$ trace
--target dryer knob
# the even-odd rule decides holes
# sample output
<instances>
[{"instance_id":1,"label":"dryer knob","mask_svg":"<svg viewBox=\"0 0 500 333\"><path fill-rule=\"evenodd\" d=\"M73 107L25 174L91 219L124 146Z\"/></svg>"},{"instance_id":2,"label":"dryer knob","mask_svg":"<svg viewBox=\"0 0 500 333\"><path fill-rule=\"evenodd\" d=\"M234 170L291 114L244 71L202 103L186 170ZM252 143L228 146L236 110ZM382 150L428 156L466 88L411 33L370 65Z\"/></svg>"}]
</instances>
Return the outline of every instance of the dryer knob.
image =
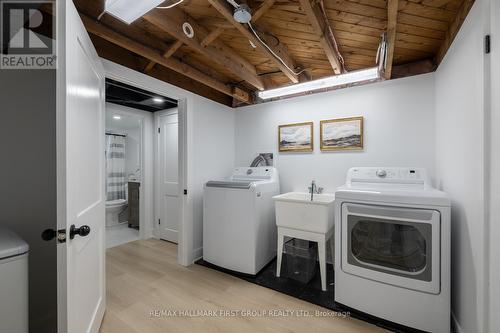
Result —
<instances>
[{"instance_id":1,"label":"dryer knob","mask_svg":"<svg viewBox=\"0 0 500 333\"><path fill-rule=\"evenodd\" d=\"M386 170L380 169L376 171L376 175L381 178L385 178L387 175L387 174Z\"/></svg>"}]
</instances>

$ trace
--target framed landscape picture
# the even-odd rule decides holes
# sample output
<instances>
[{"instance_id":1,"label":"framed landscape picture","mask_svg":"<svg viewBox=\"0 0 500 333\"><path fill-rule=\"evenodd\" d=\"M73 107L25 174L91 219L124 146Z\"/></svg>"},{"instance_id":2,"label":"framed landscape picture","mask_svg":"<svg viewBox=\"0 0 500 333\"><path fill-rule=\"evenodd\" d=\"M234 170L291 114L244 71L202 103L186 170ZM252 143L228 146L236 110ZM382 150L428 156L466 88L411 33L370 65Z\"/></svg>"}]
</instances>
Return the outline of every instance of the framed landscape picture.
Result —
<instances>
[{"instance_id":1,"label":"framed landscape picture","mask_svg":"<svg viewBox=\"0 0 500 333\"><path fill-rule=\"evenodd\" d=\"M280 125L278 129L278 136L279 152L308 152L313 151L313 122L305 122L303 123L299 123L283 125Z\"/></svg>"},{"instance_id":2,"label":"framed landscape picture","mask_svg":"<svg viewBox=\"0 0 500 333\"><path fill-rule=\"evenodd\" d=\"M345 118L326 120L320 122L320 147L322 151L353 150L363 150L363 117L352 117L350 118Z\"/></svg>"}]
</instances>

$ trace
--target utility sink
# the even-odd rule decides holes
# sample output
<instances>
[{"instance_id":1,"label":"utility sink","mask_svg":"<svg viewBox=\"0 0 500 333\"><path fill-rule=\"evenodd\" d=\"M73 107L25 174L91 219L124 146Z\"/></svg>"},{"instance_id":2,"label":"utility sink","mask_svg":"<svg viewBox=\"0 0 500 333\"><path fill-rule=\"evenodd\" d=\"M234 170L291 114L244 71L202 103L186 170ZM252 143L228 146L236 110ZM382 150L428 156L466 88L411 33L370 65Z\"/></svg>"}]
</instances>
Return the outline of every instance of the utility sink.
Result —
<instances>
[{"instance_id":1,"label":"utility sink","mask_svg":"<svg viewBox=\"0 0 500 333\"><path fill-rule=\"evenodd\" d=\"M276 223L278 227L290 228L299 230L324 234L328 233L334 227L334 206L335 196L332 194L314 194L312 202L310 193L298 192L290 192L272 197L275 201L276 215Z\"/></svg>"}]
</instances>

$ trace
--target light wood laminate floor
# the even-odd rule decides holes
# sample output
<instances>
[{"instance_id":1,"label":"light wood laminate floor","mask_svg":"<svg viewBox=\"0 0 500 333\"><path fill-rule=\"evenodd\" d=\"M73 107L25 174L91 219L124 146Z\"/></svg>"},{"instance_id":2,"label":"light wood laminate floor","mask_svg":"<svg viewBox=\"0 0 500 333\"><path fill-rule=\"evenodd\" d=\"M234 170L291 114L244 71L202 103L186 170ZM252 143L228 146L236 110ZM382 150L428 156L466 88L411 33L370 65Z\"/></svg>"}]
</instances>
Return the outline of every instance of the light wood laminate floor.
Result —
<instances>
[{"instance_id":1,"label":"light wood laminate floor","mask_svg":"<svg viewBox=\"0 0 500 333\"><path fill-rule=\"evenodd\" d=\"M151 239L131 242L107 250L107 308L100 333L134 333L173 332L178 333L243 332L296 332L300 333L323 332L335 333L380 332L389 332L376 326L348 317L315 317L317 311L331 315L329 311L320 307L196 264L186 268L176 263L177 252L176 244ZM292 314L284 310L296 310Z\"/></svg>"}]
</instances>

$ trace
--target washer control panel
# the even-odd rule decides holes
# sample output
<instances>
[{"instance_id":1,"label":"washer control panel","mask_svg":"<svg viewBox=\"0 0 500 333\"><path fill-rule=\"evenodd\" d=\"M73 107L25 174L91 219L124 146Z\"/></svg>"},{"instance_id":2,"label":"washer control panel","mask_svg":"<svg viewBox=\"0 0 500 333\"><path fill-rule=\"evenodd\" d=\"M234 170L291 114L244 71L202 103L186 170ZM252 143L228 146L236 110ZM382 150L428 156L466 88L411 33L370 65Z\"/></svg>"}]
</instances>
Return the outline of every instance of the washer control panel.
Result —
<instances>
[{"instance_id":1,"label":"washer control panel","mask_svg":"<svg viewBox=\"0 0 500 333\"><path fill-rule=\"evenodd\" d=\"M271 179L275 173L275 169L272 167L238 167L233 170L233 173L231 178L236 179L257 179L255 180L264 179Z\"/></svg>"}]
</instances>

